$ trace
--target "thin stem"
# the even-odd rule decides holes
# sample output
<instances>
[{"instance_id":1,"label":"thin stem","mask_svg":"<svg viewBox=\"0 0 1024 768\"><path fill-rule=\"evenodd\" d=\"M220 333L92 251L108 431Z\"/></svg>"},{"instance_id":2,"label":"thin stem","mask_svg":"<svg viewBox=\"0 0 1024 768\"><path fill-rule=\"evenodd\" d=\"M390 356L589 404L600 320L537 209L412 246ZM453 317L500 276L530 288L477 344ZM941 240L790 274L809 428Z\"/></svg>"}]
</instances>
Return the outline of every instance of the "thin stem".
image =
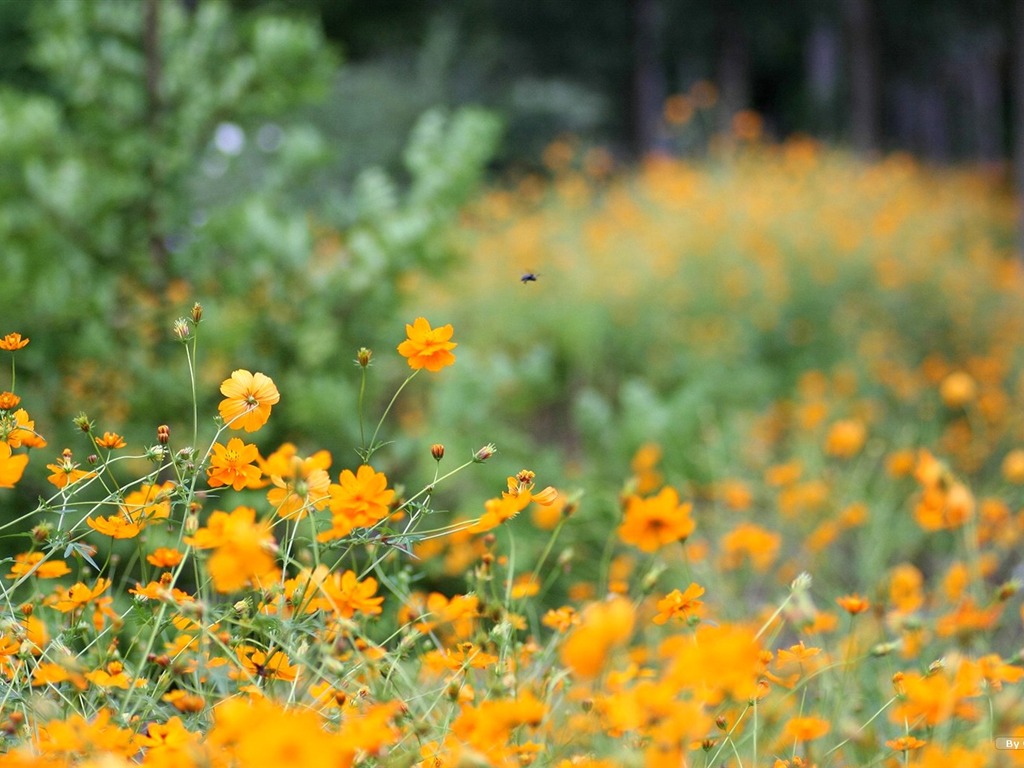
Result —
<instances>
[{"instance_id":1,"label":"thin stem","mask_svg":"<svg viewBox=\"0 0 1024 768\"><path fill-rule=\"evenodd\" d=\"M368 461L370 457L377 448L376 440L384 421L395 403L399 395L405 387L422 369L416 369L408 376L398 388L383 413L371 438L369 446L363 445L362 457L364 462Z\"/></svg>"}]
</instances>

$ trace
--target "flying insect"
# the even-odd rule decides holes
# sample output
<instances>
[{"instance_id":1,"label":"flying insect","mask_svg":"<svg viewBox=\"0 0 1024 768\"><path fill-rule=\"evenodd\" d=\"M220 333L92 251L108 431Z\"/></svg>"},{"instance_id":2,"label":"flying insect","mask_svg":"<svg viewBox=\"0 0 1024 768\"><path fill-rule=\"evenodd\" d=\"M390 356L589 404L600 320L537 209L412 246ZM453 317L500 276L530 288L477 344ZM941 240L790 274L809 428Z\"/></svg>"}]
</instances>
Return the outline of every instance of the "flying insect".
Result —
<instances>
[{"instance_id":1,"label":"flying insect","mask_svg":"<svg viewBox=\"0 0 1024 768\"><path fill-rule=\"evenodd\" d=\"M530 282L536 282L540 275L537 273L530 271L524 272L520 278L521 283L525 285Z\"/></svg>"}]
</instances>

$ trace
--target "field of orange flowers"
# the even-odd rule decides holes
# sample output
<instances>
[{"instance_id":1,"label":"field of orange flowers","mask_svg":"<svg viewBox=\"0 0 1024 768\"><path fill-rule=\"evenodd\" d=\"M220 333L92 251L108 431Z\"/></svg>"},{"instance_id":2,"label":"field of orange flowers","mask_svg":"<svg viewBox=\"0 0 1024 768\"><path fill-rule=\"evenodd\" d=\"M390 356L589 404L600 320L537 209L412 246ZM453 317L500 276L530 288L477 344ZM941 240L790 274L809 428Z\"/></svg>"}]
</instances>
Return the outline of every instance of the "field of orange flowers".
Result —
<instances>
[{"instance_id":1,"label":"field of orange flowers","mask_svg":"<svg viewBox=\"0 0 1024 768\"><path fill-rule=\"evenodd\" d=\"M389 349L353 350L360 393L376 391L375 362L405 359L408 374L382 413L358 412L360 444L343 453L259 440L278 403L303 394L278 390L273 372L223 371L219 411L152 428L152 442L139 447L81 415L81 446L49 446L32 421L32 384L16 373L32 342L13 327L0 342L10 373L0 383L0 494L33 472L50 479L52 495L0 527L19 552L5 563L0 650L0 766L774 766L1024 766L1024 718L1020 579L1024 492L1024 279L1012 248L1014 208L996 177L980 170L929 170L902 156L866 163L799 139L777 147L750 145L700 163L656 158L632 173L615 172L607 155L562 140L547 152L548 173L490 191L466 212L458 238L468 257L453 272L408 281L408 323ZM206 308L168 323L197 382Z\"/></svg>"}]
</instances>

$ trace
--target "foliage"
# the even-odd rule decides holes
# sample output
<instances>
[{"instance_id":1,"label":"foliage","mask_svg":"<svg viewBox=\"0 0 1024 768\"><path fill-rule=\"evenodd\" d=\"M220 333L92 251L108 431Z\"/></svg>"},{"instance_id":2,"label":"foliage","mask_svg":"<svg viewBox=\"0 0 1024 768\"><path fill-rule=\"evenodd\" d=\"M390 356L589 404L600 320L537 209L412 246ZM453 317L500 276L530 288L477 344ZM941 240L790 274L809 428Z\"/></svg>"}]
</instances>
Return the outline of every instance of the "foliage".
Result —
<instances>
[{"instance_id":1,"label":"foliage","mask_svg":"<svg viewBox=\"0 0 1024 768\"><path fill-rule=\"evenodd\" d=\"M450 254L444 234L459 205L472 190L495 144L498 126L491 115L468 108L450 115L431 111L415 124L405 155L405 178L398 179L365 165L353 180L322 177L332 150L306 109L327 94L335 63L319 31L309 20L260 13L235 14L222 2L202 2L190 13L185 4L62 1L35 7L31 20L33 65L45 76L46 87L26 94L9 88L0 93L0 236L4 244L5 277L0 294L7 316L19 316L55 365L30 371L53 411L38 413L41 427L55 437L68 434L70 418L89 400L111 426L128 428L138 413L154 413L163 421L190 407L161 327L168 311L188 297L217 297L219 311L206 353L227 365L242 356L281 376L302 377L312 398L281 419L280 432L309 427L317 438L351 426L320 424L314 401L354 402L355 394L336 375L362 344L393 343L376 335L366 318L392 316L400 277L412 267L440 269Z\"/></svg>"}]
</instances>

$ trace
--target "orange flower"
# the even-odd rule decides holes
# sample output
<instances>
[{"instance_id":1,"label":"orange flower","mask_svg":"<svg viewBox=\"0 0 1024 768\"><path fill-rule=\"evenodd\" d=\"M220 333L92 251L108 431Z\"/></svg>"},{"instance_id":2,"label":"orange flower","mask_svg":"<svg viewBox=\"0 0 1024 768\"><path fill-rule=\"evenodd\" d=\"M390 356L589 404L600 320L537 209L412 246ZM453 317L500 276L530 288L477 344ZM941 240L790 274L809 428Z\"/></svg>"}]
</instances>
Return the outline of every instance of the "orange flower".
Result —
<instances>
[{"instance_id":1,"label":"orange flower","mask_svg":"<svg viewBox=\"0 0 1024 768\"><path fill-rule=\"evenodd\" d=\"M618 529L618 533L623 542L634 545L645 552L653 552L663 546L687 538L695 528L695 522L689 517L692 506L689 502L680 504L676 489L667 487L654 497L644 498L632 495L628 499L623 522Z\"/></svg>"},{"instance_id":2,"label":"orange flower","mask_svg":"<svg viewBox=\"0 0 1024 768\"><path fill-rule=\"evenodd\" d=\"M172 568L180 563L183 559L183 554L179 551L175 549L163 547L159 547L146 557L147 562L158 568Z\"/></svg>"},{"instance_id":3,"label":"orange flower","mask_svg":"<svg viewBox=\"0 0 1024 768\"><path fill-rule=\"evenodd\" d=\"M261 428L269 418L272 406L280 401L280 395L272 379L260 372L254 374L244 369L234 370L229 379L221 383L220 392L227 398L219 403L219 412L226 425L233 429L243 429L247 432L254 432Z\"/></svg>"},{"instance_id":4,"label":"orange flower","mask_svg":"<svg viewBox=\"0 0 1024 768\"><path fill-rule=\"evenodd\" d=\"M902 736L896 739L886 741L887 746L896 751L904 752L915 749L919 749L928 743L913 736Z\"/></svg>"},{"instance_id":5,"label":"orange flower","mask_svg":"<svg viewBox=\"0 0 1024 768\"><path fill-rule=\"evenodd\" d=\"M29 460L28 456L23 454L19 455L12 455L12 448L5 442L0 442L0 488L13 488L21 478Z\"/></svg>"},{"instance_id":6,"label":"orange flower","mask_svg":"<svg viewBox=\"0 0 1024 768\"><path fill-rule=\"evenodd\" d=\"M22 553L15 555L15 562L7 579L16 579L30 574L38 578L56 578L66 575L71 572L64 560L45 560L43 552L33 552L29 553Z\"/></svg>"},{"instance_id":7,"label":"orange flower","mask_svg":"<svg viewBox=\"0 0 1024 768\"><path fill-rule=\"evenodd\" d=\"M12 392L8 391L0 391L0 410L14 410L20 402L21 398Z\"/></svg>"},{"instance_id":8,"label":"orange flower","mask_svg":"<svg viewBox=\"0 0 1024 768\"><path fill-rule=\"evenodd\" d=\"M62 456L56 464L48 464L47 468L53 472L47 480L59 489L63 489L67 486L75 483L84 478L94 477L95 473L78 469L78 464L72 461L72 453L70 449L64 449Z\"/></svg>"},{"instance_id":9,"label":"orange flower","mask_svg":"<svg viewBox=\"0 0 1024 768\"><path fill-rule=\"evenodd\" d=\"M280 651L275 651L269 654L253 646L243 645L237 648L236 652L243 669L253 676L263 679L293 681L297 679L300 671L298 666L291 663L286 655Z\"/></svg>"},{"instance_id":10,"label":"orange flower","mask_svg":"<svg viewBox=\"0 0 1024 768\"><path fill-rule=\"evenodd\" d=\"M329 452L322 450L307 459L292 454L285 469L272 474L271 480L275 487L267 492L267 500L275 509L277 515L284 518L301 519L306 517L310 509L320 510L326 507L330 500L330 477L327 472L332 460Z\"/></svg>"},{"instance_id":11,"label":"orange flower","mask_svg":"<svg viewBox=\"0 0 1024 768\"><path fill-rule=\"evenodd\" d=\"M402 356L407 358L409 366L415 370L425 368L429 371L436 372L455 362L455 356L450 352L458 345L450 341L454 328L449 324L432 330L426 318L418 317L412 325L406 324L407 339L400 344L397 349Z\"/></svg>"},{"instance_id":12,"label":"orange flower","mask_svg":"<svg viewBox=\"0 0 1024 768\"><path fill-rule=\"evenodd\" d=\"M871 606L868 600L858 595L854 594L837 598L836 603L842 608L852 615L856 615L865 611Z\"/></svg>"},{"instance_id":13,"label":"orange flower","mask_svg":"<svg viewBox=\"0 0 1024 768\"><path fill-rule=\"evenodd\" d=\"M825 450L826 454L840 458L851 458L857 454L863 446L866 439L867 429L863 422L855 419L837 421L832 425L826 437Z\"/></svg>"},{"instance_id":14,"label":"orange flower","mask_svg":"<svg viewBox=\"0 0 1024 768\"><path fill-rule=\"evenodd\" d=\"M239 506L230 513L218 511L213 512L205 528L201 528L191 537L186 537L184 542L198 549L215 549L208 562L208 570L218 591L224 593L236 591L259 581L275 570L275 561L272 553L277 548L268 524L256 521L256 511L250 507Z\"/></svg>"},{"instance_id":15,"label":"orange flower","mask_svg":"<svg viewBox=\"0 0 1024 768\"><path fill-rule=\"evenodd\" d=\"M86 522L93 530L116 539L128 539L138 536L145 524L129 520L120 514L114 514L107 517L87 518Z\"/></svg>"},{"instance_id":16,"label":"orange flower","mask_svg":"<svg viewBox=\"0 0 1024 768\"><path fill-rule=\"evenodd\" d=\"M258 482L262 472L254 463L259 459L259 453L255 444L246 444L238 437L229 439L226 447L218 442L213 443L210 466L207 470L208 482L211 487L230 486L235 490L239 491Z\"/></svg>"},{"instance_id":17,"label":"orange flower","mask_svg":"<svg viewBox=\"0 0 1024 768\"><path fill-rule=\"evenodd\" d=\"M1003 477L1006 481L1016 485L1024 484L1024 449L1017 448L1008 452L1004 458L1001 467Z\"/></svg>"},{"instance_id":18,"label":"orange flower","mask_svg":"<svg viewBox=\"0 0 1024 768\"><path fill-rule=\"evenodd\" d=\"M902 613L911 613L921 607L924 601L922 589L923 581L923 576L920 570L910 563L895 566L892 572L889 589L889 598L895 609Z\"/></svg>"},{"instance_id":19,"label":"orange flower","mask_svg":"<svg viewBox=\"0 0 1024 768\"><path fill-rule=\"evenodd\" d=\"M24 347L29 343L30 339L24 338L17 332L9 333L0 340L0 350L15 351Z\"/></svg>"},{"instance_id":20,"label":"orange flower","mask_svg":"<svg viewBox=\"0 0 1024 768\"><path fill-rule=\"evenodd\" d=\"M753 523L742 523L736 526L723 537L721 543L723 568L734 569L741 566L745 557L749 558L755 569L760 572L767 570L776 560L781 544L781 536L777 533L769 531Z\"/></svg>"},{"instance_id":21,"label":"orange flower","mask_svg":"<svg viewBox=\"0 0 1024 768\"><path fill-rule=\"evenodd\" d=\"M943 380L940 386L940 395L947 408L960 408L975 400L977 393L977 385L974 379L967 373L963 371L954 371Z\"/></svg>"},{"instance_id":22,"label":"orange flower","mask_svg":"<svg viewBox=\"0 0 1024 768\"><path fill-rule=\"evenodd\" d=\"M684 593L676 589L657 602L658 613L653 619L654 623L661 625L673 618L686 621L692 616L699 616L703 605L702 601L696 599L704 594L704 589L695 583L691 583Z\"/></svg>"},{"instance_id":23,"label":"orange flower","mask_svg":"<svg viewBox=\"0 0 1024 768\"><path fill-rule=\"evenodd\" d=\"M329 489L330 498L329 505L332 515L332 528L318 535L319 541L327 541L343 537L356 528L372 526L388 515L390 504L394 496L394 491L387 488L387 479L385 473L378 473L369 465L361 465L355 474L350 470L346 469L339 474L339 484L330 484Z\"/></svg>"},{"instance_id":24,"label":"orange flower","mask_svg":"<svg viewBox=\"0 0 1024 768\"><path fill-rule=\"evenodd\" d=\"M106 431L101 438L96 439L96 443L97 447L109 449L111 450L123 448L127 445L122 436L114 432Z\"/></svg>"},{"instance_id":25,"label":"orange flower","mask_svg":"<svg viewBox=\"0 0 1024 768\"><path fill-rule=\"evenodd\" d=\"M313 570L303 569L296 577L285 582L285 595L297 608L309 613L319 610L349 619L357 612L367 615L379 615L384 597L376 597L377 583L375 579L368 578L360 582L355 572L350 570L343 573L331 571L323 564Z\"/></svg>"},{"instance_id":26,"label":"orange flower","mask_svg":"<svg viewBox=\"0 0 1024 768\"><path fill-rule=\"evenodd\" d=\"M634 610L629 600L617 597L603 603L593 603L584 610L579 625L566 639L561 651L561 660L578 675L585 678L593 678L600 673L613 649L626 643L632 634L634 623Z\"/></svg>"},{"instance_id":27,"label":"orange flower","mask_svg":"<svg viewBox=\"0 0 1024 768\"><path fill-rule=\"evenodd\" d=\"M127 494L120 509L122 514L136 522L146 522L167 519L170 514L170 499L176 487L175 482L169 480L159 485L141 484L138 489Z\"/></svg>"},{"instance_id":28,"label":"orange flower","mask_svg":"<svg viewBox=\"0 0 1024 768\"><path fill-rule=\"evenodd\" d=\"M101 595L111 584L110 579L99 578L91 590L81 581L67 588L60 588L52 595L46 599L45 603L59 611L65 613L72 611L85 605Z\"/></svg>"},{"instance_id":29,"label":"orange flower","mask_svg":"<svg viewBox=\"0 0 1024 768\"><path fill-rule=\"evenodd\" d=\"M20 447L35 448L45 447L47 443L35 430L35 424L25 409L19 407L13 414L9 414L0 420L0 442L6 442L13 450Z\"/></svg>"},{"instance_id":30,"label":"orange flower","mask_svg":"<svg viewBox=\"0 0 1024 768\"><path fill-rule=\"evenodd\" d=\"M830 724L827 720L816 717L797 717L789 720L783 730L782 738L787 741L802 742L819 738L830 731Z\"/></svg>"}]
</instances>

